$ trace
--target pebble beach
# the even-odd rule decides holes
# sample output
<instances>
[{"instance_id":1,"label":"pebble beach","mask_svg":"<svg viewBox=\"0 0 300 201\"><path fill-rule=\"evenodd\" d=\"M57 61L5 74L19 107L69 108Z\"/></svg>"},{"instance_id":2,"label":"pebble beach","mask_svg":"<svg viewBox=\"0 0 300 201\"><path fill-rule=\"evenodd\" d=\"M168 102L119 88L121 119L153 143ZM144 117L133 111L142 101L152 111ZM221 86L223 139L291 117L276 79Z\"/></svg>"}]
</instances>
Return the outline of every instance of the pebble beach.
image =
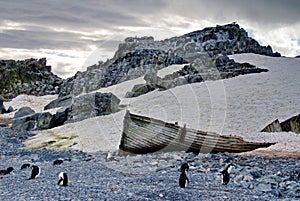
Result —
<instances>
[{"instance_id":1,"label":"pebble beach","mask_svg":"<svg viewBox=\"0 0 300 201\"><path fill-rule=\"evenodd\" d=\"M277 158L257 156L235 155L229 153L211 154L200 154L196 156L192 154L183 152L155 153L143 155L119 156L115 153L101 152L89 153L73 150L58 151L45 149L33 150L25 149L22 143L30 135L25 132L18 132L5 128L0 128L0 145L1 169L5 169L11 166L15 169L13 175L2 175L0 181L0 200L15 200L296 200L300 199L300 160L296 158ZM187 161L191 169L187 172L190 182L187 188L183 189L178 186L179 168L183 161ZM20 170L21 165L25 163L37 165L41 168L41 174L37 179L27 180L30 175L31 169ZM221 172L228 163L233 163L235 167L230 176L230 182L226 185L221 184ZM65 187L57 185L59 172L67 172L69 179L69 185ZM62 158L63 164L54 166L53 161Z\"/></svg>"}]
</instances>

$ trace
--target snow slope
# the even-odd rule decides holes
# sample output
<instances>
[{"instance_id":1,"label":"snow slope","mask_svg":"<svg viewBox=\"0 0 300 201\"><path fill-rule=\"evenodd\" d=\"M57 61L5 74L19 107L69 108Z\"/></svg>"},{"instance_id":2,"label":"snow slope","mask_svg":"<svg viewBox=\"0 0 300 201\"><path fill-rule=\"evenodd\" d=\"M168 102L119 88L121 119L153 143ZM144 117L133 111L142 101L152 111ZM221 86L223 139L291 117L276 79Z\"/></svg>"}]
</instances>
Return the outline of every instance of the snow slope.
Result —
<instances>
[{"instance_id":1,"label":"snow slope","mask_svg":"<svg viewBox=\"0 0 300 201\"><path fill-rule=\"evenodd\" d=\"M73 148L89 152L98 151L116 151L120 141L123 117L127 108L132 112L164 120L170 122L178 121L180 125L187 124L187 127L226 134L233 134L241 136L246 140L257 141L279 142L267 149L261 149L259 153L265 153L273 155L296 155L300 156L300 135L293 133L261 133L260 130L277 118L281 121L300 113L300 93L299 89L300 83L300 59L283 57L277 58L251 54L242 54L229 56L239 62L249 62L259 67L269 69L269 72L257 74L244 75L229 79L224 80L210 81L181 86L165 91L154 91L142 96L129 99L123 98L126 92L130 90L135 83L144 83L143 79L140 78L99 90L105 92L110 91L115 94L121 99L121 103L123 110L117 113L107 116L88 119L77 123L69 124L46 131L38 131L39 134L27 142L28 146L42 142L42 136L47 136L52 137L56 135L75 134L79 137L75 139L78 143ZM170 66L170 73L174 71Z\"/></svg>"}]
</instances>

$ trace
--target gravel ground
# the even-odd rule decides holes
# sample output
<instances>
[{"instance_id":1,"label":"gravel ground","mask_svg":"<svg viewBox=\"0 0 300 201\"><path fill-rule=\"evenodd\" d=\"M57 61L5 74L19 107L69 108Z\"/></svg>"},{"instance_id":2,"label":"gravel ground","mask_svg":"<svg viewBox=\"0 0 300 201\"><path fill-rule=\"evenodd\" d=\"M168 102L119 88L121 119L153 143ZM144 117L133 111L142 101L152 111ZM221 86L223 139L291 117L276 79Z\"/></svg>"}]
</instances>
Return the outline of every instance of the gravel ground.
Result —
<instances>
[{"instance_id":1,"label":"gravel ground","mask_svg":"<svg viewBox=\"0 0 300 201\"><path fill-rule=\"evenodd\" d=\"M211 200L300 200L300 160L295 158L266 158L258 156L235 156L227 153L219 154L202 154L195 156L183 152L159 153L123 157L112 154L99 152L91 154L78 151L30 150L23 149L22 142L27 138L29 134L15 132L10 129L0 128L0 168L5 169L10 166L15 167L14 175L4 175L0 180L0 201L23 200ZM178 182L180 165L185 159L191 165L188 174L190 182L186 189L179 188ZM230 162L236 166L231 175L231 179L228 185L221 185L220 171ZM35 164L41 167L41 176L33 180L28 180L31 169L19 170L23 163ZM70 184L66 187L57 186L58 174L62 171L67 172ZM53 161L60 158L65 161L59 166L52 165Z\"/></svg>"}]
</instances>

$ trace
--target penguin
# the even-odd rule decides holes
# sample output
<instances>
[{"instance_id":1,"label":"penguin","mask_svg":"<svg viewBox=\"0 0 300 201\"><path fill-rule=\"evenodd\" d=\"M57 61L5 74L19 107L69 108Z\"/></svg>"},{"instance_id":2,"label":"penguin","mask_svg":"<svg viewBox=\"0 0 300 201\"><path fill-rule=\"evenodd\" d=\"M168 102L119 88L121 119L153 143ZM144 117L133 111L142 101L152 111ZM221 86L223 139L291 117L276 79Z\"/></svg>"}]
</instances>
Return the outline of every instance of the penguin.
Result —
<instances>
[{"instance_id":1,"label":"penguin","mask_svg":"<svg viewBox=\"0 0 300 201\"><path fill-rule=\"evenodd\" d=\"M37 178L40 174L40 170L41 172L40 167L36 166L37 165L33 165L31 166L32 170L30 178L28 178L28 180Z\"/></svg>"},{"instance_id":2,"label":"penguin","mask_svg":"<svg viewBox=\"0 0 300 201\"><path fill-rule=\"evenodd\" d=\"M233 164L230 164L221 172L222 176L222 183L223 185L227 185L229 183L230 177L230 173L232 169L234 166Z\"/></svg>"},{"instance_id":3,"label":"penguin","mask_svg":"<svg viewBox=\"0 0 300 201\"><path fill-rule=\"evenodd\" d=\"M21 166L21 170L25 169L30 168L30 164L26 163Z\"/></svg>"},{"instance_id":4,"label":"penguin","mask_svg":"<svg viewBox=\"0 0 300 201\"><path fill-rule=\"evenodd\" d=\"M61 186L68 186L68 177L66 173L62 172L60 172L59 176L59 180L57 184Z\"/></svg>"},{"instance_id":5,"label":"penguin","mask_svg":"<svg viewBox=\"0 0 300 201\"><path fill-rule=\"evenodd\" d=\"M179 185L181 188L185 188L187 187L187 183L189 183L189 180L186 174L186 171L190 170L189 169L189 167L188 162L187 164L186 162L182 164L180 169L181 173L179 179Z\"/></svg>"},{"instance_id":6,"label":"penguin","mask_svg":"<svg viewBox=\"0 0 300 201\"><path fill-rule=\"evenodd\" d=\"M12 174L13 176L14 172L13 174L14 168L13 167L9 167L5 170L0 170L0 175L3 175Z\"/></svg>"},{"instance_id":7,"label":"penguin","mask_svg":"<svg viewBox=\"0 0 300 201\"><path fill-rule=\"evenodd\" d=\"M53 165L61 165L63 162L63 160L59 159L57 161L56 159L53 163Z\"/></svg>"}]
</instances>

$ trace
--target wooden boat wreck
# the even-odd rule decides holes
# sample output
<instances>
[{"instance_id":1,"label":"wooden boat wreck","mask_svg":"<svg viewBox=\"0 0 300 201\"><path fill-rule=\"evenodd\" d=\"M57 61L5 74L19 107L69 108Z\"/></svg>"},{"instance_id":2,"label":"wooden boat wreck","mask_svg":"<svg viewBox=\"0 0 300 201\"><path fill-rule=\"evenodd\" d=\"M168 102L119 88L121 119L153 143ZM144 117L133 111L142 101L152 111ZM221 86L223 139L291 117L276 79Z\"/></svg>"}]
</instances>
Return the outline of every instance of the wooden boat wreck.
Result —
<instances>
[{"instance_id":1,"label":"wooden boat wreck","mask_svg":"<svg viewBox=\"0 0 300 201\"><path fill-rule=\"evenodd\" d=\"M229 135L220 135L216 133L203 131L187 128L185 126L181 127L175 123L169 123L159 120L134 114L127 111L124 120L122 136L119 148L119 155L136 154L143 154L155 152L180 151L193 152L197 154L200 153L210 153L227 152L236 153L250 151L259 148L267 147L276 143L245 142L242 137Z\"/></svg>"}]
</instances>

